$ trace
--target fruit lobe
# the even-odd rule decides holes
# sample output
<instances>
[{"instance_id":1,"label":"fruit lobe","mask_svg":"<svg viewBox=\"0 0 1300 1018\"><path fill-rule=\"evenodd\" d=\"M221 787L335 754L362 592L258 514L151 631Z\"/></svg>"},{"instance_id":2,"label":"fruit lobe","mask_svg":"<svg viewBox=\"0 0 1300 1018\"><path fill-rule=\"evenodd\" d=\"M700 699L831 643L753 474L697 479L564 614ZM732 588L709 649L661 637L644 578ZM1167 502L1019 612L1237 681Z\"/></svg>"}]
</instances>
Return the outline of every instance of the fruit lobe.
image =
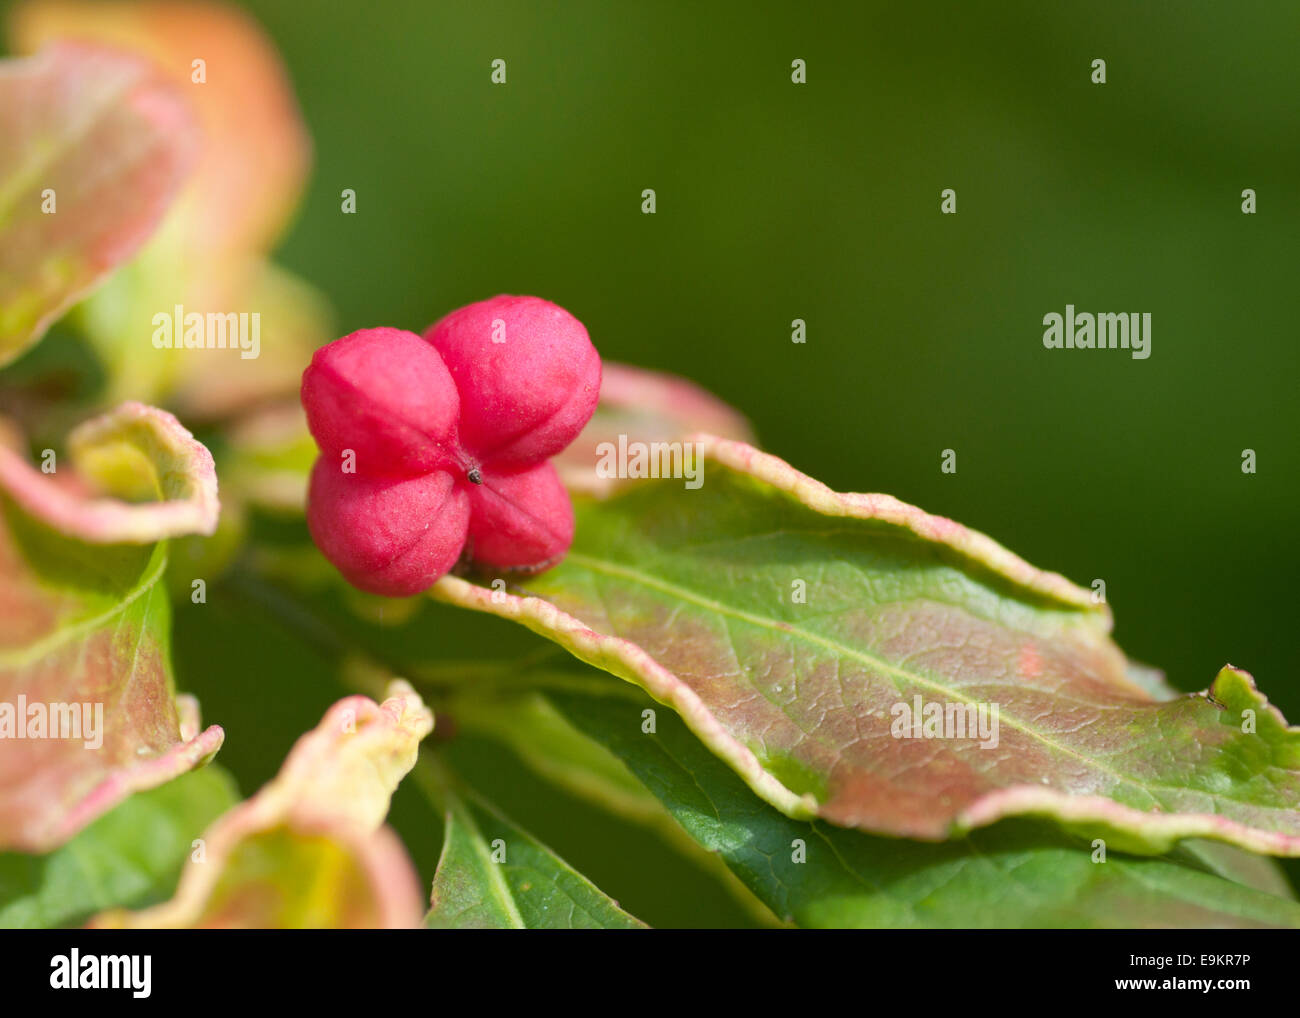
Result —
<instances>
[{"instance_id":1,"label":"fruit lobe","mask_svg":"<svg viewBox=\"0 0 1300 1018\"><path fill-rule=\"evenodd\" d=\"M357 472L369 475L408 477L455 465L457 455L456 430L461 404L453 381L437 352L415 333L389 328L378 328L356 331L318 349L303 376L301 395L310 431L324 454L339 460L348 449L355 454Z\"/></svg>"},{"instance_id":2,"label":"fruit lobe","mask_svg":"<svg viewBox=\"0 0 1300 1018\"><path fill-rule=\"evenodd\" d=\"M426 589L455 565L465 544L469 518L469 500L464 490L446 470L409 478L375 477L344 473L324 455L316 461L310 477L307 513L308 526L316 545L354 587L386 596L407 596Z\"/></svg>"},{"instance_id":3,"label":"fruit lobe","mask_svg":"<svg viewBox=\"0 0 1300 1018\"><path fill-rule=\"evenodd\" d=\"M599 396L601 361L581 322L561 307L539 298L503 295L462 308L437 321L423 335L438 350L462 397L460 427L462 444L484 461L502 467L533 465L564 450L577 436L594 411Z\"/></svg>"}]
</instances>

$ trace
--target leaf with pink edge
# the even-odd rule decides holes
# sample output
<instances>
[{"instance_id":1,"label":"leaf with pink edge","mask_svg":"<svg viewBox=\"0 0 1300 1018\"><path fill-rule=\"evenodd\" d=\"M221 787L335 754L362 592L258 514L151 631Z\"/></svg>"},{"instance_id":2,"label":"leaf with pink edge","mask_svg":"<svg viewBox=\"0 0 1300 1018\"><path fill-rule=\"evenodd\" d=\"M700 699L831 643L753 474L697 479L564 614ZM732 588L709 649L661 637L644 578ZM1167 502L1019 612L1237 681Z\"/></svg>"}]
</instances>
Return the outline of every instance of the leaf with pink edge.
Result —
<instances>
[{"instance_id":1,"label":"leaf with pink edge","mask_svg":"<svg viewBox=\"0 0 1300 1018\"><path fill-rule=\"evenodd\" d=\"M0 847L41 853L59 845L135 791L152 788L202 763L216 752L224 736L220 727L200 728L197 702L175 693L170 661L170 608L163 578L167 560L165 536L210 531L217 518L216 482L210 455L169 413L130 404L81 426L70 439L73 462L84 469L77 477L65 468L42 474L10 449L0 448L0 737ZM88 493L91 479L133 497L152 493L163 501L136 504Z\"/></svg>"},{"instance_id":2,"label":"leaf with pink edge","mask_svg":"<svg viewBox=\"0 0 1300 1018\"><path fill-rule=\"evenodd\" d=\"M822 823L790 819L759 799L668 710L657 710L656 732L643 731L643 709L655 705L627 699L630 688L605 693L576 687L547 693L548 700L586 735L618 755L700 846L717 855L773 913L804 928L1117 928L1300 927L1300 907L1274 861L1217 843L1189 839L1165 856L1140 856L1108 851L1035 818L1011 819L938 844L875 836Z\"/></svg>"},{"instance_id":3,"label":"leaf with pink edge","mask_svg":"<svg viewBox=\"0 0 1300 1018\"><path fill-rule=\"evenodd\" d=\"M641 481L602 501L579 501L575 544L562 564L503 593L448 576L432 592L445 600L518 620L590 663L638 684L679 712L693 731L761 796L794 818L819 817L841 826L924 840L945 840L1010 816L1040 816L1128 851L1161 854L1183 838L1213 838L1257 852L1300 856L1300 738L1239 669L1224 668L1206 693L1161 700L1147 673L1134 670L1109 636L1110 610L1060 576L1039 571L983 535L885 496L837 494L776 458L739 443L697 435L705 482L695 491L676 480Z\"/></svg>"},{"instance_id":4,"label":"leaf with pink edge","mask_svg":"<svg viewBox=\"0 0 1300 1018\"><path fill-rule=\"evenodd\" d=\"M419 925L423 909L418 877L397 835L383 823L393 791L415 762L420 740L433 729L433 716L406 682L393 682L382 705L360 695L346 698L332 706L317 727L298 739L277 776L252 797L221 816L203 835L203 858L187 864L172 900L139 912L116 910L96 916L93 926L121 928L231 927L250 928L407 928Z\"/></svg>"},{"instance_id":5,"label":"leaf with pink edge","mask_svg":"<svg viewBox=\"0 0 1300 1018\"><path fill-rule=\"evenodd\" d=\"M68 445L75 472L68 480L58 469L56 456L48 471L31 466L13 450L0 445L0 488L27 514L39 519L61 534L92 544L150 544L164 538L194 534L211 535L216 529L219 511L216 471L210 453L170 413L132 401L82 424L69 436ZM129 498L149 501L129 502L114 497L91 497L89 483Z\"/></svg>"}]
</instances>

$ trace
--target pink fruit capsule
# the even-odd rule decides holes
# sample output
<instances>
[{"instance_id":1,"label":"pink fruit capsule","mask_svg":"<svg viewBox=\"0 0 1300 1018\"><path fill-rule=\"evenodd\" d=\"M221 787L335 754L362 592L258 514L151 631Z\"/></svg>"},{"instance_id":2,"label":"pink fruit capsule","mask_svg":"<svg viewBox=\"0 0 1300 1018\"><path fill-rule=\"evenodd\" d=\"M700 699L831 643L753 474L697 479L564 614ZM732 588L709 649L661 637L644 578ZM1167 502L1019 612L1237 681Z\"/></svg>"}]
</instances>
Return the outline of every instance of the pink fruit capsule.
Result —
<instances>
[{"instance_id":1,"label":"pink fruit capsule","mask_svg":"<svg viewBox=\"0 0 1300 1018\"><path fill-rule=\"evenodd\" d=\"M312 433L323 453L312 470L308 499L307 523L317 546L352 584L371 593L408 597L426 589L462 559L497 570L537 571L558 563L571 544L575 523L569 497L548 458L572 442L593 413L599 393L601 362L581 323L558 306L533 297L498 297L456 310L427 331L425 338L394 328L362 329L320 349L303 375L302 398Z\"/></svg>"}]
</instances>

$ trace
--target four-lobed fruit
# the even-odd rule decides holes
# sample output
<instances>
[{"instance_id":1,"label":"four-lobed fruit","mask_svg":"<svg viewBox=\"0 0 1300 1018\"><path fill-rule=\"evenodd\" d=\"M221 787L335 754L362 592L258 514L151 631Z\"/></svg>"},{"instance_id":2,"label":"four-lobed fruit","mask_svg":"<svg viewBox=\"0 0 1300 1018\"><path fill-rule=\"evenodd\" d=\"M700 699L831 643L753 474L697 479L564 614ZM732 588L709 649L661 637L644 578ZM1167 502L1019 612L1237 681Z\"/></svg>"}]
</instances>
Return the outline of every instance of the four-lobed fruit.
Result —
<instances>
[{"instance_id":1,"label":"four-lobed fruit","mask_svg":"<svg viewBox=\"0 0 1300 1018\"><path fill-rule=\"evenodd\" d=\"M406 597L426 589L462 559L503 570L536 571L557 563L573 540L573 515L569 497L549 459L572 442L594 412L600 389L601 361L582 324L564 309L535 297L498 296L454 311L420 335L392 328L365 329L320 348L303 375L302 399L310 429L322 453L311 473L306 521L318 547L351 583L365 591Z\"/></svg>"}]
</instances>

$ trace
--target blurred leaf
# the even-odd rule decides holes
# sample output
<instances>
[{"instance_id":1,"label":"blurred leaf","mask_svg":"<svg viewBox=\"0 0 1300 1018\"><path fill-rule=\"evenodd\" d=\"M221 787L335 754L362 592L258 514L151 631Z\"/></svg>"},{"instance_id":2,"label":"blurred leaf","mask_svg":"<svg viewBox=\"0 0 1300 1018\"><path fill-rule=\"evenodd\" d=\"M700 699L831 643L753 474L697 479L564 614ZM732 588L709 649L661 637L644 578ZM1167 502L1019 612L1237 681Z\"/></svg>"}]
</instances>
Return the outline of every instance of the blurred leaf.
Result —
<instances>
[{"instance_id":1,"label":"blurred leaf","mask_svg":"<svg viewBox=\"0 0 1300 1018\"><path fill-rule=\"evenodd\" d=\"M653 826L666 816L662 807L612 753L577 730L539 693L493 695L478 684L465 695L446 699L447 709L459 727L484 734L511 748L535 773L605 808Z\"/></svg>"},{"instance_id":2,"label":"blurred leaf","mask_svg":"<svg viewBox=\"0 0 1300 1018\"><path fill-rule=\"evenodd\" d=\"M519 597L446 576L432 590L440 599L515 619L564 646L580 658L637 683L679 711L696 733L760 795L794 818L819 816L842 826L930 840L946 839L1011 815L1041 815L1130 851L1161 853L1181 838L1208 837L1275 854L1300 854L1300 738L1241 671L1225 667L1208 692L1160 703L1109 638L1110 611L1059 575L1042 573L982 535L883 495L842 495L743 443L702 438L704 484L694 491L673 480L645 481L607 500L579 505L575 544L559 567L518 583ZM918 700L955 726L946 735ZM976 732L979 710L990 730Z\"/></svg>"},{"instance_id":3,"label":"blurred leaf","mask_svg":"<svg viewBox=\"0 0 1300 1018\"><path fill-rule=\"evenodd\" d=\"M0 446L0 676L0 846L48 852L135 791L157 786L198 765L217 751L224 736L219 726L200 731L197 701L175 695L170 660L170 612L163 577L167 559L164 536L197 532L216 524L216 484L210 455L168 413L130 404L80 427L70 441L80 478L66 470L46 475ZM87 476L123 494L153 494L166 500L138 505L84 494Z\"/></svg>"},{"instance_id":4,"label":"blurred leaf","mask_svg":"<svg viewBox=\"0 0 1300 1018\"><path fill-rule=\"evenodd\" d=\"M302 373L315 347L336 335L332 311L326 298L309 283L269 262L260 262L248 273L245 291L226 306L233 310L235 303L259 314L255 350L213 349L185 350L182 355L184 362L173 398L187 413L204 419L227 418L258 413L262 405L283 397L295 404Z\"/></svg>"},{"instance_id":5,"label":"blurred leaf","mask_svg":"<svg viewBox=\"0 0 1300 1018\"><path fill-rule=\"evenodd\" d=\"M753 435L744 416L699 386L685 378L608 361L603 364L599 407L576 440L552 460L568 489L594 495L606 495L619 485L619 479L599 476L596 467L601 458L600 447L603 443L634 442L672 442L698 431L729 439L752 441Z\"/></svg>"},{"instance_id":6,"label":"blurred leaf","mask_svg":"<svg viewBox=\"0 0 1300 1018\"><path fill-rule=\"evenodd\" d=\"M285 72L274 47L253 18L233 5L163 0L36 0L16 5L9 16L9 35L16 49L29 53L65 36L89 40L144 57L187 94L203 131L204 141L196 170L172 218L184 222L184 243L206 257L221 260L264 251L278 238L299 198L310 160L310 143ZM196 80L195 59L203 60L203 81Z\"/></svg>"},{"instance_id":7,"label":"blurred leaf","mask_svg":"<svg viewBox=\"0 0 1300 1018\"><path fill-rule=\"evenodd\" d=\"M300 516L305 504L308 474L318 454L314 441L307 429L305 415L296 396L244 415L226 431L226 447L221 451L223 483L249 503L270 511Z\"/></svg>"},{"instance_id":8,"label":"blurred leaf","mask_svg":"<svg viewBox=\"0 0 1300 1018\"><path fill-rule=\"evenodd\" d=\"M166 537L215 533L220 509L215 468L210 453L170 413L130 401L112 411L82 423L69 435L68 444L76 476L61 473L50 449L40 471L29 465L14 451L0 444L0 488L24 511L65 536L95 544L150 544ZM150 500L141 505L114 498L93 498L88 490L90 483L132 500Z\"/></svg>"},{"instance_id":9,"label":"blurred leaf","mask_svg":"<svg viewBox=\"0 0 1300 1018\"><path fill-rule=\"evenodd\" d=\"M214 818L239 800L233 781L217 765L209 765L158 787L134 794L56 850L44 856L9 853L0 854L0 929L68 926L80 922L94 912L114 906L147 904L170 895L193 842Z\"/></svg>"},{"instance_id":10,"label":"blurred leaf","mask_svg":"<svg viewBox=\"0 0 1300 1018\"><path fill-rule=\"evenodd\" d=\"M172 393L189 417L222 415L294 389L310 353L332 330L327 303L312 286L264 261L298 202L310 161L310 141L279 56L254 19L231 5L121 0L106 2L35 1L15 7L8 26L17 49L31 50L65 35L94 40L146 58L189 99L202 132L196 170L155 236L139 256L80 309L78 319L108 367L110 401L127 397L157 400ZM175 348L156 349L147 339L154 334L156 314L171 316L178 306L183 313L260 315L255 350L250 316L247 348L185 348L174 334Z\"/></svg>"},{"instance_id":11,"label":"blurred leaf","mask_svg":"<svg viewBox=\"0 0 1300 1018\"><path fill-rule=\"evenodd\" d=\"M251 798L222 815L204 834L203 858L189 861L172 900L140 912L113 911L98 915L94 925L108 927L164 928L181 927L312 928L331 927L410 927L419 923L420 907L417 877L397 836L383 824L393 790L415 762L419 742L433 727L432 715L406 683L393 682L382 705L358 695L336 702L316 728L298 740L277 777Z\"/></svg>"},{"instance_id":12,"label":"blurred leaf","mask_svg":"<svg viewBox=\"0 0 1300 1018\"><path fill-rule=\"evenodd\" d=\"M1180 858L1193 860L1226 879L1284 899L1295 899L1295 894L1282 866L1291 860L1276 860L1272 857L1257 855L1221 842L1193 839L1180 844L1176 853Z\"/></svg>"},{"instance_id":13,"label":"blurred leaf","mask_svg":"<svg viewBox=\"0 0 1300 1018\"><path fill-rule=\"evenodd\" d=\"M29 59L0 64L0 192L0 366L8 362L37 340L57 317L133 254L154 231L192 165L196 136L190 111L176 91L148 61L84 43L60 43Z\"/></svg>"},{"instance_id":14,"label":"blurred leaf","mask_svg":"<svg viewBox=\"0 0 1300 1018\"><path fill-rule=\"evenodd\" d=\"M447 802L444 845L432 891L431 907L424 924L432 928L555 929L630 929L644 926L547 848L476 797L443 787L439 795Z\"/></svg>"},{"instance_id":15,"label":"blurred leaf","mask_svg":"<svg viewBox=\"0 0 1300 1018\"><path fill-rule=\"evenodd\" d=\"M1073 838L1040 821L1007 820L941 845L877 837L821 823L792 820L759 799L691 733L673 711L658 709L654 734L642 732L642 705L626 703L625 697L563 691L546 695L574 724L619 756L705 849L718 852L734 873L778 915L805 927L1171 927L1300 926L1300 903L1227 880L1204 862L1198 842L1188 842L1172 857L1127 856L1111 849L1099 862L1095 844Z\"/></svg>"}]
</instances>

